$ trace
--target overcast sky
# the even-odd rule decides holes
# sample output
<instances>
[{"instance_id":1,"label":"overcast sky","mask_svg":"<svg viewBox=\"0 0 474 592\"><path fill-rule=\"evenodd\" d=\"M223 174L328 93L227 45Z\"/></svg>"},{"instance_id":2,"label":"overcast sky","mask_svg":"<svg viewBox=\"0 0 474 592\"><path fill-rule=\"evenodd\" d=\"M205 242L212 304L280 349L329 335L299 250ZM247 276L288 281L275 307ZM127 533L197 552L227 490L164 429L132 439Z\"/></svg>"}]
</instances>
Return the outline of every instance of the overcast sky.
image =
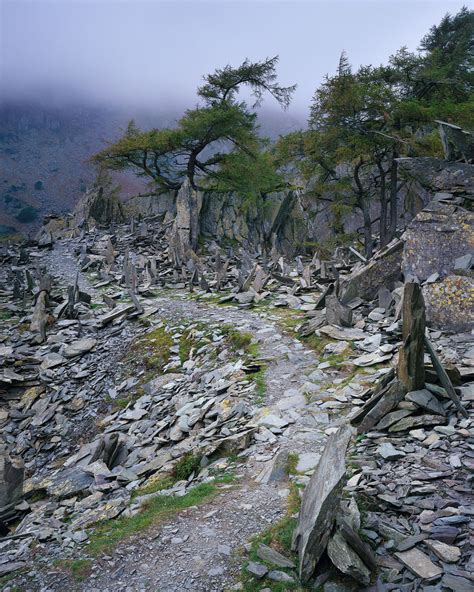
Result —
<instances>
[{"instance_id":1,"label":"overcast sky","mask_svg":"<svg viewBox=\"0 0 474 592\"><path fill-rule=\"evenodd\" d=\"M298 83L293 107L296 111L306 109L313 93L325 74L335 72L341 51L346 50L353 65L383 62L402 45L415 50L420 39L447 12L455 13L464 4L472 6L472 2L399 0L295 1L254 0L250 2L219 1L101 0L0 0L1 38L1 97L15 97L101 101L111 105L161 107L193 104L195 90L203 74L229 63L237 66L245 57L256 60L279 54L279 79L284 85Z\"/></svg>"}]
</instances>

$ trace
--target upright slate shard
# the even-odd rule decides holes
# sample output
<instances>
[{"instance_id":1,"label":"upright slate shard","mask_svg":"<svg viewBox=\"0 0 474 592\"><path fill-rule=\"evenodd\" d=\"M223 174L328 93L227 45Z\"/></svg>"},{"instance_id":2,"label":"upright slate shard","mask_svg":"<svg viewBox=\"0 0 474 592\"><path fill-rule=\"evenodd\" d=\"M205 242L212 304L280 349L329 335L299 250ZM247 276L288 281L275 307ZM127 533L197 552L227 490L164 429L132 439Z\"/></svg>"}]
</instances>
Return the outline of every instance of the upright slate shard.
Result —
<instances>
[{"instance_id":1,"label":"upright slate shard","mask_svg":"<svg viewBox=\"0 0 474 592\"><path fill-rule=\"evenodd\" d=\"M347 448L353 431L348 425L344 425L335 433L330 436L328 440L318 465L307 486L304 493L297 527L295 531L293 542L293 548L297 551L299 559L299 574L301 579L304 583L309 580L313 574L316 566L326 548L337 513L339 511L340 495L343 486L346 471L345 458Z\"/></svg>"},{"instance_id":2,"label":"upright slate shard","mask_svg":"<svg viewBox=\"0 0 474 592\"><path fill-rule=\"evenodd\" d=\"M423 297L420 285L414 282L405 283L402 313L403 327L402 331L403 343L399 352L398 375L399 379L408 392L423 389L425 382L424 351L425 317L425 309Z\"/></svg>"}]
</instances>

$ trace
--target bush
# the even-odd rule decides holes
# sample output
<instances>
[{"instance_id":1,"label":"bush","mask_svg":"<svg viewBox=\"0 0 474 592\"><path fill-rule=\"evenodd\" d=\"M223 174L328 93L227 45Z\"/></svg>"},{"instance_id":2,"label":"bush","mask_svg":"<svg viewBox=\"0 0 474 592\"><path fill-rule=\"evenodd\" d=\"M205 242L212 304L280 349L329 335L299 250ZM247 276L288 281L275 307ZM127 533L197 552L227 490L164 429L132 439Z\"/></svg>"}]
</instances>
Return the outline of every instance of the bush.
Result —
<instances>
[{"instance_id":1,"label":"bush","mask_svg":"<svg viewBox=\"0 0 474 592\"><path fill-rule=\"evenodd\" d=\"M27 206L22 208L16 216L16 220L21 223L30 223L36 220L38 216L37 209L32 206Z\"/></svg>"}]
</instances>

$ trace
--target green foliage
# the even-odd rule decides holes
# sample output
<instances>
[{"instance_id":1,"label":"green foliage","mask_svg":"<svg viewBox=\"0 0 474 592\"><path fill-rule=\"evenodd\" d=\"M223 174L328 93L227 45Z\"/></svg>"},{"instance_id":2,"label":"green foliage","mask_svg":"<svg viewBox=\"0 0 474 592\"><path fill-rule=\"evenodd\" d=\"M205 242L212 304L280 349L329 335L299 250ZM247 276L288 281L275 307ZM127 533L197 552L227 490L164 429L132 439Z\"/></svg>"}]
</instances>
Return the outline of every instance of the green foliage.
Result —
<instances>
[{"instance_id":1,"label":"green foliage","mask_svg":"<svg viewBox=\"0 0 474 592\"><path fill-rule=\"evenodd\" d=\"M289 453L288 456L286 468L287 475L294 475L298 474L296 469L299 459L299 455L296 453Z\"/></svg>"},{"instance_id":2,"label":"green foliage","mask_svg":"<svg viewBox=\"0 0 474 592\"><path fill-rule=\"evenodd\" d=\"M121 138L92 157L95 163L117 170L132 168L138 175L150 178L156 191L178 190L186 177L193 188L209 189L217 191L231 190L253 195L267 192L281 185L283 179L277 174L270 154L264 152L265 144L259 139L255 113L242 101L237 101L237 95L242 87L247 86L255 99L254 107L260 104L265 93L272 95L283 108L287 108L295 87L282 87L276 81L277 56L260 62L244 61L237 69L228 65L205 77L205 84L198 89L197 93L202 103L193 109L186 110L175 128L165 128L140 131L132 120Z\"/></svg>"},{"instance_id":3,"label":"green foliage","mask_svg":"<svg viewBox=\"0 0 474 592\"><path fill-rule=\"evenodd\" d=\"M423 65L419 77L420 88L418 95L426 98L464 100L468 99L472 93L474 82L474 12L464 7L455 15L446 14L438 25L433 26L421 41L420 47L424 54Z\"/></svg>"},{"instance_id":4,"label":"green foliage","mask_svg":"<svg viewBox=\"0 0 474 592\"><path fill-rule=\"evenodd\" d=\"M32 206L26 206L21 209L15 217L18 222L23 223L29 223L33 222L37 219L38 215L38 210Z\"/></svg>"},{"instance_id":5,"label":"green foliage","mask_svg":"<svg viewBox=\"0 0 474 592\"><path fill-rule=\"evenodd\" d=\"M140 354L139 360L142 362L147 370L157 373L163 371L164 367L169 361L171 353L171 348L174 344L172 337L167 331L165 327L159 327L145 335L132 345L131 350L133 354Z\"/></svg>"},{"instance_id":6,"label":"green foliage","mask_svg":"<svg viewBox=\"0 0 474 592\"><path fill-rule=\"evenodd\" d=\"M39 180L34 184L35 191L36 190L43 190L44 188L43 182Z\"/></svg>"},{"instance_id":7,"label":"green foliage","mask_svg":"<svg viewBox=\"0 0 474 592\"><path fill-rule=\"evenodd\" d=\"M132 498L140 497L140 496L152 494L164 490L171 488L174 484L176 480L172 476L168 475L165 476L161 475L154 475L149 478L145 484L136 489L132 493Z\"/></svg>"},{"instance_id":8,"label":"green foliage","mask_svg":"<svg viewBox=\"0 0 474 592\"><path fill-rule=\"evenodd\" d=\"M474 13L465 8L453 16L448 15L422 39L420 51L411 53L404 46L384 65L375 67L370 65L353 70L345 53L341 55L337 73L327 76L314 95L310 110L309 129L292 133L279 139L274 149L275 161L286 174L293 177L292 185L304 186L307 196L312 197L324 206L329 202L333 215L333 228L336 235L343 234L343 216L354 207L363 214L365 255L370 257L372 252L372 224L370 203L377 199L384 214L380 221L380 235L386 243L396 230L396 208L388 209L388 204L396 198L397 186L395 159L400 156L442 156L442 148L434 120L444 120L470 129L474 120L474 44Z\"/></svg>"},{"instance_id":9,"label":"green foliage","mask_svg":"<svg viewBox=\"0 0 474 592\"><path fill-rule=\"evenodd\" d=\"M174 477L178 481L182 480L186 480L195 472L199 471L201 458L200 456L196 456L191 453L187 453L181 458L175 466L173 472Z\"/></svg>"},{"instance_id":10,"label":"green foliage","mask_svg":"<svg viewBox=\"0 0 474 592\"><path fill-rule=\"evenodd\" d=\"M297 563L297 558L292 551L292 545L293 533L297 524L297 519L295 515L299 510L301 502L298 488L296 484L290 482L290 493L288 497L288 502L287 511L283 518L274 524L268 529L252 539L249 555L249 559L261 563L262 561L257 554L258 547L262 543L273 548L279 552L292 559ZM296 590L303 591L309 589L296 582L294 584L275 582L267 579L257 580L247 572L244 565L242 572L242 581L244 592L255 592L259 591L263 588L268 587L275 592L284 592L288 590ZM284 568L278 568L288 573L293 573L285 568ZM269 568L274 569L273 565L268 564Z\"/></svg>"},{"instance_id":11,"label":"green foliage","mask_svg":"<svg viewBox=\"0 0 474 592\"><path fill-rule=\"evenodd\" d=\"M55 565L64 569L71 574L73 578L80 582L86 579L89 575L91 571L92 565L91 560L87 559L66 559L62 560L56 560Z\"/></svg>"},{"instance_id":12,"label":"green foliage","mask_svg":"<svg viewBox=\"0 0 474 592\"><path fill-rule=\"evenodd\" d=\"M230 327L224 327L229 342L231 347L234 351L243 350L247 353L252 343L252 335L249 333L239 331Z\"/></svg>"}]
</instances>

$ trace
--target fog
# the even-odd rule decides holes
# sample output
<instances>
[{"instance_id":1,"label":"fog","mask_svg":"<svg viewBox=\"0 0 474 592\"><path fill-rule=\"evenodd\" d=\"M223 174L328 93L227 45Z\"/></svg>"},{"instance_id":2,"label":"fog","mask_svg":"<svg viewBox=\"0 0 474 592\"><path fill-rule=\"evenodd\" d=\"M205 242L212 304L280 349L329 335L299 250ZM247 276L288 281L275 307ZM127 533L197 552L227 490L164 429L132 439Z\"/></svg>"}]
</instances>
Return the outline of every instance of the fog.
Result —
<instances>
[{"instance_id":1,"label":"fog","mask_svg":"<svg viewBox=\"0 0 474 592\"><path fill-rule=\"evenodd\" d=\"M196 103L195 90L204 74L228 63L237 65L246 57L256 61L277 54L281 57L278 72L281 84L298 84L292 107L293 112L306 110L315 89L326 74L335 72L342 49L346 50L353 65L383 62L402 45L415 50L420 39L445 13L458 11L464 2L414 1L294 1L288 2L270 1L234 2L223 0L213 2L176 0L172 2L129 0L67 0L47 1L1 0L1 51L0 56L1 98L10 101L46 101L51 103L88 102L116 107L158 110L172 106L175 110Z\"/></svg>"}]
</instances>

